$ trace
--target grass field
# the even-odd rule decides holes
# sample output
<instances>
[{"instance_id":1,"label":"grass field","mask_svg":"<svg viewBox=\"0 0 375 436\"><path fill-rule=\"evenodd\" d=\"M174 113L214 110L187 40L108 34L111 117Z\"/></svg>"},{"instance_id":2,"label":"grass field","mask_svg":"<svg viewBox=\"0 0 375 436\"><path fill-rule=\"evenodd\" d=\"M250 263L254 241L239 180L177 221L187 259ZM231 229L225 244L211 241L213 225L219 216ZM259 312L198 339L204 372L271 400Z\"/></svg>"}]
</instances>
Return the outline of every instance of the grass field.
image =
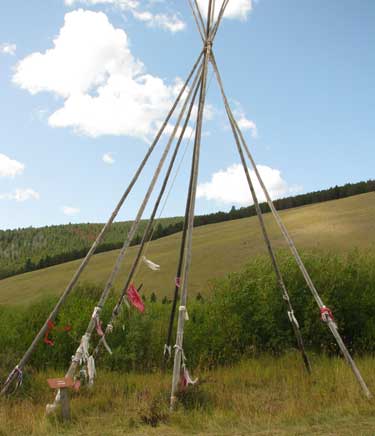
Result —
<instances>
[{"instance_id":1,"label":"grass field","mask_svg":"<svg viewBox=\"0 0 375 436\"><path fill-rule=\"evenodd\" d=\"M355 248L372 250L375 246L375 192L303 207L280 212L299 249L304 250L315 249L336 252L342 252ZM190 289L191 295L200 292L204 294L207 281L233 271L237 271L255 255L265 252L264 246L256 217L243 219L199 227L194 230L193 260ZM24 274L0 281L0 304L23 304L32 302L43 296L50 295L60 295L81 261L74 261L38 271ZM181 234L176 234L150 243L147 249L147 257L161 265L161 271L154 273L142 266L137 274L136 283L144 283L145 294L155 292L158 296L171 295L177 261L178 250ZM83 276L82 281L104 283L115 261L118 250L95 255ZM276 248L286 247L270 214L266 214L265 219ZM136 248L132 247L129 252L115 286L119 288L124 281Z\"/></svg>"},{"instance_id":2,"label":"grass field","mask_svg":"<svg viewBox=\"0 0 375 436\"><path fill-rule=\"evenodd\" d=\"M267 357L245 361L231 368L224 368L204 373L197 373L201 380L201 384L182 395L178 410L172 414L167 410L171 378L170 371L164 374L157 373L148 375L99 372L97 383L91 392L83 390L74 396L72 403L73 421L65 426L55 417L46 418L44 414L45 404L51 401L53 396L46 383L47 373L33 374L32 384L22 396L0 401L0 435L89 435L105 436L125 434L140 435L246 435L299 436L306 435L359 436L374 435L375 423L375 402L364 399L346 364L341 359L313 358L314 373L310 377L305 374L298 355L290 354L278 359ZM370 387L375 390L374 358L362 358L358 363Z\"/></svg>"}]
</instances>

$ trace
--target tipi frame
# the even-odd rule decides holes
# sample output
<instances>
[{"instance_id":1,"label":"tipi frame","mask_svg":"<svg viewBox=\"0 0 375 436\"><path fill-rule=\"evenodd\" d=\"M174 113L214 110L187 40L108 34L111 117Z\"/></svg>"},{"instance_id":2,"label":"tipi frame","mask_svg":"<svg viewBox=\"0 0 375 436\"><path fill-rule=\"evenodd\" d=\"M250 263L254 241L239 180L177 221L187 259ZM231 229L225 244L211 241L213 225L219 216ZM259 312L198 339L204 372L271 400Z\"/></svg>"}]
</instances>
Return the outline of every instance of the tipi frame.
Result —
<instances>
[{"instance_id":1,"label":"tipi frame","mask_svg":"<svg viewBox=\"0 0 375 436\"><path fill-rule=\"evenodd\" d=\"M203 44L203 48L160 129L120 200L53 310L24 355L9 375L0 394L7 394L14 383L20 384L24 368L47 331L49 324L55 320L65 302L77 283L108 229L116 217L138 179L172 117L175 111L180 110L172 133L166 145L144 198L99 300L93 312L92 317L73 358L66 375L72 378L81 364L92 363L102 344L108 348L106 337L111 331L123 305L126 301L126 292L133 279L154 223L155 217L164 194L183 139L198 97L198 102L191 170L179 259L174 290L174 298L164 352L166 359L171 353L172 333L178 296L180 294L173 368L170 407L174 409L185 359L183 348L185 322L188 318L187 311L189 278L192 255L192 242L202 134L203 118L206 99L208 70L211 65L221 93L225 109L258 218L261 230L271 261L286 309L306 370L310 372L311 368L304 346L301 331L268 233L248 166L248 160L260 185L272 214L320 310L320 315L334 337L342 353L353 372L365 396L370 398L371 394L361 374L343 341L331 312L324 304L291 237L274 205L243 135L232 111L226 94L213 49L213 44L227 7L230 0L223 0L218 10L215 0L208 0L208 9L203 16L196 0L188 0ZM112 316L99 342L90 355L89 344L93 332L100 321L100 314L119 271L129 247L136 234L145 209L150 199L176 137L178 138L161 188L145 230L135 258L118 301L112 312ZM59 402L58 395L49 410L53 410Z\"/></svg>"}]
</instances>

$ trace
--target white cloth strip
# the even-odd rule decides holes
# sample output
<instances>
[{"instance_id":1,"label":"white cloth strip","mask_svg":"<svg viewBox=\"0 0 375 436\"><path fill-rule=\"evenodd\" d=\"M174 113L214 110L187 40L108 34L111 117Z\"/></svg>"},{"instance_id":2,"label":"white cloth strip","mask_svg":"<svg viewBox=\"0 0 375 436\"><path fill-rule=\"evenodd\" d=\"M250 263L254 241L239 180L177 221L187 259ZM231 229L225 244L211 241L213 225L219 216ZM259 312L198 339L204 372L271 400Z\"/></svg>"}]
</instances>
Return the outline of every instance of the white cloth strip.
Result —
<instances>
[{"instance_id":1,"label":"white cloth strip","mask_svg":"<svg viewBox=\"0 0 375 436\"><path fill-rule=\"evenodd\" d=\"M160 265L157 264L148 259L144 256L143 255L142 259L145 264L152 270L155 271L159 271L160 269Z\"/></svg>"},{"instance_id":2,"label":"white cloth strip","mask_svg":"<svg viewBox=\"0 0 375 436\"><path fill-rule=\"evenodd\" d=\"M107 342L105 336L103 336L102 339L103 344L105 348L110 355L112 355L112 351Z\"/></svg>"},{"instance_id":3,"label":"white cloth strip","mask_svg":"<svg viewBox=\"0 0 375 436\"><path fill-rule=\"evenodd\" d=\"M96 374L95 360L94 360L93 356L90 356L88 359L87 364L87 368L89 380L89 384L92 385L94 381Z\"/></svg>"},{"instance_id":4,"label":"white cloth strip","mask_svg":"<svg viewBox=\"0 0 375 436\"><path fill-rule=\"evenodd\" d=\"M291 323L295 324L297 328L300 328L299 324L294 314L294 311L288 311L288 316Z\"/></svg>"}]
</instances>

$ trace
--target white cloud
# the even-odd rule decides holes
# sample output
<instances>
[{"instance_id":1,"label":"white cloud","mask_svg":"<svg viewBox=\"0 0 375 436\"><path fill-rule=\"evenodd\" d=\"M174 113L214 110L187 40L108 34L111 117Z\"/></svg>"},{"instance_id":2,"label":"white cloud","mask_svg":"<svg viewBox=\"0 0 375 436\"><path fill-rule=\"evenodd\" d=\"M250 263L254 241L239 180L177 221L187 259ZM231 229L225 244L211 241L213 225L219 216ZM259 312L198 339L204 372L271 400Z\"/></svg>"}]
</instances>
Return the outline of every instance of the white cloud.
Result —
<instances>
[{"instance_id":1,"label":"white cloud","mask_svg":"<svg viewBox=\"0 0 375 436\"><path fill-rule=\"evenodd\" d=\"M151 27L158 27L165 30L169 30L170 32L175 33L181 31L185 29L186 25L180 18L177 14L172 14L172 15L160 13L158 14L154 14L148 11L140 12L136 10L132 11L134 17L140 21L147 23Z\"/></svg>"},{"instance_id":2,"label":"white cloud","mask_svg":"<svg viewBox=\"0 0 375 436\"><path fill-rule=\"evenodd\" d=\"M238 118L237 123L240 129L244 131L246 130L250 130L251 134L252 137L255 138L258 136L257 127L254 121L247 119L245 115L243 114Z\"/></svg>"},{"instance_id":3,"label":"white cloud","mask_svg":"<svg viewBox=\"0 0 375 436\"><path fill-rule=\"evenodd\" d=\"M111 165L115 163L115 161L112 155L112 153L105 153L102 157L103 162L107 164Z\"/></svg>"},{"instance_id":4,"label":"white cloud","mask_svg":"<svg viewBox=\"0 0 375 436\"><path fill-rule=\"evenodd\" d=\"M194 133L195 131L192 127L188 125L185 130L183 138L186 139L190 139ZM163 134L164 132L164 135L170 136L173 132L175 128L175 125L168 123L165 128ZM179 138L182 132L182 125L179 125L179 126L175 135L175 138Z\"/></svg>"},{"instance_id":5,"label":"white cloud","mask_svg":"<svg viewBox=\"0 0 375 436\"><path fill-rule=\"evenodd\" d=\"M155 27L167 30L173 33L184 30L186 25L179 16L177 13L170 14L164 13L154 13L148 10L140 9L141 2L137 0L65 0L65 4L68 6L73 6L76 4L82 4L95 6L96 5L112 5L118 7L122 10L131 12L135 19L145 23L151 27Z\"/></svg>"},{"instance_id":6,"label":"white cloud","mask_svg":"<svg viewBox=\"0 0 375 436\"><path fill-rule=\"evenodd\" d=\"M224 18L233 19L238 19L243 21L246 20L253 7L252 0L230 0L227 6L225 11ZM208 8L208 0L198 0L198 2L202 15L207 16ZM215 12L216 20L218 16L220 9L221 9L222 1L218 1L220 2L216 2Z\"/></svg>"},{"instance_id":7,"label":"white cloud","mask_svg":"<svg viewBox=\"0 0 375 436\"><path fill-rule=\"evenodd\" d=\"M14 56L16 53L17 46L13 43L4 43L0 44L0 53L6 54Z\"/></svg>"},{"instance_id":8,"label":"white cloud","mask_svg":"<svg viewBox=\"0 0 375 436\"><path fill-rule=\"evenodd\" d=\"M198 198L204 198L208 200L214 200L221 203L245 205L253 204L245 173L241 164L234 164L224 170L221 170L213 174L210 181L199 184L197 192ZM279 170L263 165L258 165L257 167L264 182L269 192L272 199L275 199L294 194L300 191L300 187L291 186L283 179ZM249 169L251 178L259 201L266 201L263 192L257 180L254 172Z\"/></svg>"},{"instance_id":9,"label":"white cloud","mask_svg":"<svg viewBox=\"0 0 375 436\"><path fill-rule=\"evenodd\" d=\"M25 166L25 165L17 161L10 158L4 154L0 153L0 177L11 177L11 178L15 177L15 176L23 173Z\"/></svg>"},{"instance_id":10,"label":"white cloud","mask_svg":"<svg viewBox=\"0 0 375 436\"><path fill-rule=\"evenodd\" d=\"M63 106L56 110L49 118L49 124L54 127L72 127L77 131L93 137L101 135L127 135L147 140L148 135L154 135L157 126L168 111L181 86L181 79L169 85L160 78L146 73L144 65L133 56L129 48L128 37L124 31L113 27L104 13L80 10L76 10L65 15L64 25L53 43L53 47L44 53L33 53L19 62L13 77L14 83L34 94L44 91L51 92L64 98Z\"/></svg>"},{"instance_id":11,"label":"white cloud","mask_svg":"<svg viewBox=\"0 0 375 436\"><path fill-rule=\"evenodd\" d=\"M0 200L14 200L18 202L23 202L29 200L39 200L40 196L40 194L32 189L30 188L23 189L17 188L14 192L10 193L0 194Z\"/></svg>"},{"instance_id":12,"label":"white cloud","mask_svg":"<svg viewBox=\"0 0 375 436\"><path fill-rule=\"evenodd\" d=\"M256 123L252 120L248 119L242 106L240 102L236 101L234 101L235 109L233 112L233 114L236 120L239 127L242 131L244 131L248 130L253 138L257 138L258 137L258 133Z\"/></svg>"},{"instance_id":13,"label":"white cloud","mask_svg":"<svg viewBox=\"0 0 375 436\"><path fill-rule=\"evenodd\" d=\"M73 6L78 3L89 5L109 4L116 5L120 7L125 9L128 8L133 8L137 7L139 2L136 0L65 0L65 4L68 6Z\"/></svg>"},{"instance_id":14,"label":"white cloud","mask_svg":"<svg viewBox=\"0 0 375 436\"><path fill-rule=\"evenodd\" d=\"M80 210L79 208L68 206L63 206L62 209L63 213L68 216L73 216L79 214Z\"/></svg>"}]
</instances>

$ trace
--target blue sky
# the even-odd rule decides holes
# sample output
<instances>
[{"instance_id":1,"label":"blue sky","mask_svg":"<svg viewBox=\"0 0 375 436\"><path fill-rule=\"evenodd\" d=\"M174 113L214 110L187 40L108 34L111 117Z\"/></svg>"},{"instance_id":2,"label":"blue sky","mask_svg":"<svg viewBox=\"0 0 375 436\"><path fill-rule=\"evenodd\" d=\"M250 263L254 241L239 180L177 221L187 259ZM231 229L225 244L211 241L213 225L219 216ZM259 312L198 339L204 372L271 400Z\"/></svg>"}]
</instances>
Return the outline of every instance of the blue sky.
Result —
<instances>
[{"instance_id":1,"label":"blue sky","mask_svg":"<svg viewBox=\"0 0 375 436\"><path fill-rule=\"evenodd\" d=\"M14 0L2 3L0 22L0 225L1 229L75 222L102 222L106 220L140 161L179 84L193 64L201 45L187 2L180 0L145 1L129 0ZM215 42L215 51L228 96L273 196L277 197L373 178L375 155L375 3L371 0L302 0L230 0L231 7ZM226 121L216 83L212 78L209 89L207 117L204 128L197 206L197 213L205 213L250 203L231 134ZM163 213L164 217L183 213L187 183L190 145ZM121 220L134 217L161 149L156 153L119 216ZM150 94L155 97L149 106Z\"/></svg>"}]
</instances>

